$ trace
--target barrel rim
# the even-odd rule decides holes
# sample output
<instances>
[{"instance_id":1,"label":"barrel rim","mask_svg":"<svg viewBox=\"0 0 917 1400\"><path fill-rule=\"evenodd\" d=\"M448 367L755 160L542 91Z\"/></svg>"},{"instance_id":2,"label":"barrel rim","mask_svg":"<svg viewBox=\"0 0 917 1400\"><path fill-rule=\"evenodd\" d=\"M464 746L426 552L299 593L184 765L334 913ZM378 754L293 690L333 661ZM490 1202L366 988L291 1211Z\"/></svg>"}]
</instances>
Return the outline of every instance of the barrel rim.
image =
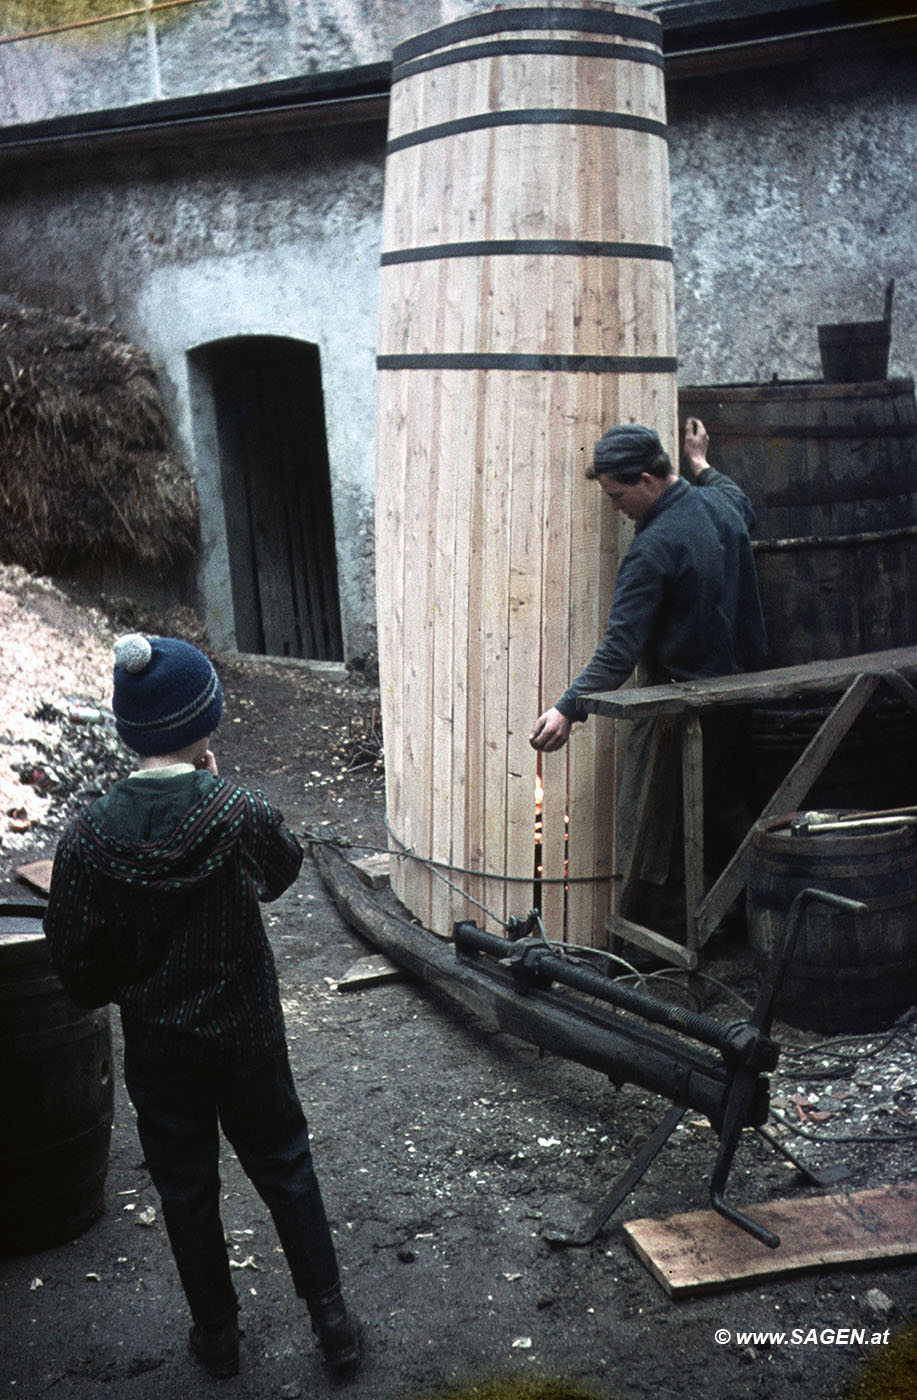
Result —
<instances>
[{"instance_id":1,"label":"barrel rim","mask_svg":"<svg viewBox=\"0 0 917 1400\"><path fill-rule=\"evenodd\" d=\"M643 63L664 70L665 58L660 49L653 47L639 47L626 43L610 44L581 40L539 40L511 39L464 46L418 57L393 66L391 78L392 86L399 82L448 66L503 57L515 57L531 54L540 56L609 59L619 62Z\"/></svg>"},{"instance_id":2,"label":"barrel rim","mask_svg":"<svg viewBox=\"0 0 917 1400\"><path fill-rule=\"evenodd\" d=\"M393 50L393 70L411 59L451 45L498 32L551 31L603 33L626 39L636 39L662 47L663 25L658 18L636 8L617 6L602 10L587 9L580 6L534 6L530 8L495 10L453 21L422 32L397 44Z\"/></svg>"},{"instance_id":3,"label":"barrel rim","mask_svg":"<svg viewBox=\"0 0 917 1400\"><path fill-rule=\"evenodd\" d=\"M515 256L573 256L579 258L601 257L674 263L674 248L669 244L571 239L485 239L472 241L447 242L386 250L380 254L380 265L384 267L416 262L466 258Z\"/></svg>"},{"instance_id":4,"label":"barrel rim","mask_svg":"<svg viewBox=\"0 0 917 1400\"><path fill-rule=\"evenodd\" d=\"M752 848L767 852L786 852L788 843L792 843L790 849L802 856L818 851L826 856L837 853L839 848L848 854L865 853L881 854L884 850L894 851L912 846L917 842L917 830L912 826L904 825L848 837L834 831L815 836L791 835L788 825L804 812L791 812L760 819L753 829ZM852 809L827 809L827 814L841 816Z\"/></svg>"},{"instance_id":5,"label":"barrel rim","mask_svg":"<svg viewBox=\"0 0 917 1400\"><path fill-rule=\"evenodd\" d=\"M34 959L37 950L41 947L48 948L42 922L47 906L42 902L0 902L0 960L7 964L17 961ZM3 925L4 918L14 920L27 919L35 921L35 927L30 929L4 930Z\"/></svg>"},{"instance_id":6,"label":"barrel rim","mask_svg":"<svg viewBox=\"0 0 917 1400\"><path fill-rule=\"evenodd\" d=\"M911 376L845 384L827 384L821 380L781 380L762 382L747 382L704 385L680 385L678 389L679 399L690 399L704 403L726 398L731 402L785 402L792 399L795 392L800 399L847 399L859 397L875 397L893 398L914 393L915 379Z\"/></svg>"},{"instance_id":7,"label":"barrel rim","mask_svg":"<svg viewBox=\"0 0 917 1400\"><path fill-rule=\"evenodd\" d=\"M552 354L482 352L432 352L428 353L379 355L376 360L377 371L403 370L512 371L558 373L634 373L639 374L674 373L677 368L677 359L672 357L572 355Z\"/></svg>"},{"instance_id":8,"label":"barrel rim","mask_svg":"<svg viewBox=\"0 0 917 1400\"><path fill-rule=\"evenodd\" d=\"M386 149L387 158L404 150L453 137L491 131L496 128L527 126L569 126L575 128L594 127L645 135L668 142L668 124L656 118L624 111L612 111L593 108L570 108L538 107L477 112L447 121L412 129L388 139Z\"/></svg>"}]
</instances>

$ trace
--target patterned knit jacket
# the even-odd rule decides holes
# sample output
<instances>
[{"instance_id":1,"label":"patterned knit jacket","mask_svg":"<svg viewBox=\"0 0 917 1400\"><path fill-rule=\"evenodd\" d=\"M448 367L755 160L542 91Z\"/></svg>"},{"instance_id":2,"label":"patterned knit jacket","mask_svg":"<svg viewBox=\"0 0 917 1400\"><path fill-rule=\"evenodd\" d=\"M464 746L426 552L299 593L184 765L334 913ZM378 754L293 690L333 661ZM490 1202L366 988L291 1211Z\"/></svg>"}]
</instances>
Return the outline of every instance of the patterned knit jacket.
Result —
<instances>
[{"instance_id":1,"label":"patterned knit jacket","mask_svg":"<svg viewBox=\"0 0 917 1400\"><path fill-rule=\"evenodd\" d=\"M74 1001L85 1008L118 1002L126 1041L144 1053L206 1064L243 1065L284 1044L284 1027L274 961L258 903L275 899L296 879L303 851L278 812L260 795L199 770L153 779L126 779L72 820L56 852L44 928L58 976Z\"/></svg>"}]
</instances>

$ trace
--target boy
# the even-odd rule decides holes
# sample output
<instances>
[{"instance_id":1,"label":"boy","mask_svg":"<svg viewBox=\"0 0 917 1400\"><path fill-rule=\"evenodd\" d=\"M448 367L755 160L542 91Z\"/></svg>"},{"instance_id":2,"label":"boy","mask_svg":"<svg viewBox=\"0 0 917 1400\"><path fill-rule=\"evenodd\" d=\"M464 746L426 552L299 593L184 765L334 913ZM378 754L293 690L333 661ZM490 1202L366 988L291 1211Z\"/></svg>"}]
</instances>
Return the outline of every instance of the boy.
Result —
<instances>
[{"instance_id":1,"label":"boy","mask_svg":"<svg viewBox=\"0 0 917 1400\"><path fill-rule=\"evenodd\" d=\"M337 1374L350 1374L360 1359L359 1327L342 1301L336 1256L309 1150L307 1126L291 1076L274 962L258 903L275 899L296 879L303 856L298 841L263 797L220 778L209 742L222 713L222 689L211 662L184 640L129 634L115 644L113 709L119 736L139 757L139 769L71 821L57 849L44 927L60 979L77 1005L93 1008L115 1000L120 1006L125 1046L125 1083L137 1113L138 1131L193 1320L190 1347L212 1377L236 1375L239 1362L238 1308L219 1211L218 1122L274 1219L298 1295L305 1299L324 1356Z\"/></svg>"}]
</instances>

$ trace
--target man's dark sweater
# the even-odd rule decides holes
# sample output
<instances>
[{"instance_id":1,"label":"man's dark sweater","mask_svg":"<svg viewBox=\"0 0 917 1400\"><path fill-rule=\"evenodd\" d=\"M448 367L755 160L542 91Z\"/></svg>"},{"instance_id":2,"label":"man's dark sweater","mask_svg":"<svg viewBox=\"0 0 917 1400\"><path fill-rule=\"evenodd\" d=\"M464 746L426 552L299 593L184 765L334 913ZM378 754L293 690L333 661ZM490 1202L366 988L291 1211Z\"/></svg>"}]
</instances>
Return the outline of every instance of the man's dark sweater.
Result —
<instances>
[{"instance_id":1,"label":"man's dark sweater","mask_svg":"<svg viewBox=\"0 0 917 1400\"><path fill-rule=\"evenodd\" d=\"M749 531L756 517L743 492L723 474L709 467L694 486L681 479L673 483L637 523L634 540L619 568L606 633L590 662L558 701L556 708L570 720L582 719L577 701L583 694L619 688L642 660L647 685L729 674L762 666L766 652L766 638Z\"/></svg>"},{"instance_id":2,"label":"man's dark sweater","mask_svg":"<svg viewBox=\"0 0 917 1400\"><path fill-rule=\"evenodd\" d=\"M245 1065L284 1045L284 1027L274 962L258 904L278 897L297 877L303 850L276 810L263 797L204 771L190 770L167 776L135 776L116 783L111 792L78 815L66 829L56 855L44 927L59 977L74 1001L83 1007L119 1003L126 1040L144 1053L203 1064Z\"/></svg>"}]
</instances>

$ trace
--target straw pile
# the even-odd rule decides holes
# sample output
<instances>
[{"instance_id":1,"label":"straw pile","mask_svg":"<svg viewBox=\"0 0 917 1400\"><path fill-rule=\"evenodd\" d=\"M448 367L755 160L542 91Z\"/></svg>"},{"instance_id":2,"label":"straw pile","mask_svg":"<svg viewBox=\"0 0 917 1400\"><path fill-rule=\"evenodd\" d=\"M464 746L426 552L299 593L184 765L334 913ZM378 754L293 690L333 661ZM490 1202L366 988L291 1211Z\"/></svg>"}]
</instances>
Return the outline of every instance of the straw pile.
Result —
<instances>
[{"instance_id":1,"label":"straw pile","mask_svg":"<svg viewBox=\"0 0 917 1400\"><path fill-rule=\"evenodd\" d=\"M0 297L0 562L20 564L34 573L66 573L84 562L111 561L133 563L160 579L192 557L198 544L198 509L193 483L171 449L167 419L152 367L146 355L110 329Z\"/></svg>"}]
</instances>

